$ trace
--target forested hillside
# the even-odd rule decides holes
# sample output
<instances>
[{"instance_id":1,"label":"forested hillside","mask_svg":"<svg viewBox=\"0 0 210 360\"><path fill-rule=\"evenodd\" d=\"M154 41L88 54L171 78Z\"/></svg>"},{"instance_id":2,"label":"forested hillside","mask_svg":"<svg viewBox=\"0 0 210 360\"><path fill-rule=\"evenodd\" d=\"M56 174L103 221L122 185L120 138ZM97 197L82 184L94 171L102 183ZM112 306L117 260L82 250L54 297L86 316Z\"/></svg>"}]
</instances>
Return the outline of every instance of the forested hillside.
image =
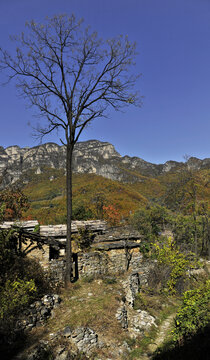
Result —
<instances>
[{"instance_id":1,"label":"forested hillside","mask_svg":"<svg viewBox=\"0 0 210 360\"><path fill-rule=\"evenodd\" d=\"M207 340L209 315L207 306L209 299L208 267L210 254L210 224L209 220L210 202L209 170L178 169L179 171L170 172L154 177L137 174L133 182L125 182L116 181L94 174L73 174L73 218L78 220L97 219L105 219L110 225L127 226L138 232L140 239L138 251L143 258L140 274L147 277L147 283L139 287L134 297L132 310L128 311L127 326L131 326L131 318L144 315L151 321L155 320L155 324L133 338L130 334L126 336L123 323L120 328L118 317L119 306L128 306L130 300L126 298L129 287L127 283L131 270L128 265L127 272L109 277L102 274L98 277L88 276L79 280L67 291L61 290L62 305L54 313L54 317L47 322L47 328L36 329L28 335L27 344L18 338L14 341L10 350L6 340L2 351L6 353L6 359L10 358L17 348L27 354L31 352L31 344L40 352L39 341L34 339L33 334L40 339L48 339L54 331L57 335L54 341L48 340L48 347L44 350L44 356L51 354L53 359L60 343L60 331L69 331L69 326L78 331L88 326L104 339L106 344L95 351L104 359L111 354L118 358L119 351L129 359L196 359L202 354L201 359L205 359L205 353L208 348ZM66 222L66 198L65 187L66 179L64 170L42 167L41 172L36 169L28 169L13 186L0 191L0 221L20 219L37 219L40 224L57 224ZM16 326L16 315L47 292L49 283L38 264L30 261L17 245L20 234L18 228L7 231L1 231L1 261L2 265L0 331L10 339ZM72 349L64 343L65 353L71 353ZM132 258L133 252L127 248L127 259ZM88 247L82 250L87 256L90 249ZM154 264L147 273L147 265ZM122 280L125 287L122 297ZM81 232L80 236L86 235Z\"/></svg>"},{"instance_id":2,"label":"forested hillside","mask_svg":"<svg viewBox=\"0 0 210 360\"><path fill-rule=\"evenodd\" d=\"M74 218L80 219L103 218L103 206L113 206L119 215L119 220L125 220L138 209L157 204L164 206L173 211L180 211L184 214L192 214L194 204L198 213L199 214L210 209L210 185L209 180L210 174L210 170L202 170L193 172L170 173L154 178L139 175L139 181L132 183L124 183L107 179L103 177L92 174L74 174L73 181L73 202ZM38 220L42 223L51 223L53 224L65 222L65 180L64 171L46 168L41 174L34 174L33 170L24 174L24 179L20 180L19 185L25 182L28 182L22 188L24 194L28 197L30 205L29 209L23 213L25 218L30 217Z\"/></svg>"}]
</instances>

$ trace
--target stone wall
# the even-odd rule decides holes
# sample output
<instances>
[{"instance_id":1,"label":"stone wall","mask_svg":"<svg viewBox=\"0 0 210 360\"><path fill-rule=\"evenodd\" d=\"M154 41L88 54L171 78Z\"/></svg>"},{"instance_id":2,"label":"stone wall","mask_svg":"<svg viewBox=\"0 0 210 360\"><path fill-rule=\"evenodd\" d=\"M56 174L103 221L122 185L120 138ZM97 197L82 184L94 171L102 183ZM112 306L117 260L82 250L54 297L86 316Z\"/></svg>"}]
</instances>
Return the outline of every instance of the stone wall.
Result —
<instances>
[{"instance_id":1,"label":"stone wall","mask_svg":"<svg viewBox=\"0 0 210 360\"><path fill-rule=\"evenodd\" d=\"M112 275L125 272L129 269L132 272L138 272L141 276L141 283L145 283L147 280L149 268L143 261L143 257L139 250L139 245L141 241L141 236L137 231L129 226L107 228L106 223L100 220L95 220L91 221L74 221L72 224L72 232L77 233L80 228L88 228L94 235L94 239L89 252L78 252L77 246L74 250L73 259L73 276L76 280L80 277L108 275ZM27 239L27 233L33 233L34 227L39 224L35 221L27 221L19 223L7 222L1 224L1 228L9 228L15 224L27 231L21 248L26 250L28 256L37 259L46 271L50 270L51 276L51 281L55 284L64 282L65 260L66 230L66 225L45 225L40 226L40 243L35 240L32 236Z\"/></svg>"},{"instance_id":2,"label":"stone wall","mask_svg":"<svg viewBox=\"0 0 210 360\"><path fill-rule=\"evenodd\" d=\"M124 250L112 250L108 251L98 251L87 253L78 253L78 270L80 277L95 275L108 274L113 274L120 273L125 271L127 267L126 255ZM133 271L137 271L142 260L142 256L139 251L140 250L134 249L132 255L129 268Z\"/></svg>"},{"instance_id":3,"label":"stone wall","mask_svg":"<svg viewBox=\"0 0 210 360\"><path fill-rule=\"evenodd\" d=\"M64 281L65 262L65 260L63 259L54 259L49 262L49 268L50 278L51 282L55 285L59 285L63 283Z\"/></svg>"},{"instance_id":4,"label":"stone wall","mask_svg":"<svg viewBox=\"0 0 210 360\"><path fill-rule=\"evenodd\" d=\"M41 326L52 314L52 310L57 307L58 307L61 301L60 297L56 294L48 294L39 300L31 304L29 308L24 310L19 316L19 318L16 325L17 325L19 330L29 330L36 326Z\"/></svg>"},{"instance_id":5,"label":"stone wall","mask_svg":"<svg viewBox=\"0 0 210 360\"><path fill-rule=\"evenodd\" d=\"M126 251L118 249L119 250L100 251L82 252L73 255L74 259L73 274L74 278L79 278L91 276L112 275L125 272L127 269L127 262L125 252ZM49 261L49 246L43 246L43 250L36 249L29 255L38 260L45 270L50 272L52 282L55 284L63 283L64 279L65 263L65 256L61 256L57 259L53 259ZM129 269L132 272L139 272L141 279L141 284L147 283L148 275L152 265L151 262L143 262L143 257L139 250L140 249L132 249L132 255L131 260L129 265Z\"/></svg>"},{"instance_id":6,"label":"stone wall","mask_svg":"<svg viewBox=\"0 0 210 360\"><path fill-rule=\"evenodd\" d=\"M126 271L126 261L125 252L122 250L113 250L109 251L99 251L84 253L78 253L76 257L77 269L75 269L75 262L74 265L74 277L79 278L91 276L112 275L122 273ZM143 262L143 256L136 248L133 252L132 257L130 264L129 270L132 272L138 272L141 280L141 284L147 283L147 278L152 265L151 262ZM52 281L55 283L62 283L64 280L65 263L65 259L58 258L50 261L49 266Z\"/></svg>"},{"instance_id":7,"label":"stone wall","mask_svg":"<svg viewBox=\"0 0 210 360\"><path fill-rule=\"evenodd\" d=\"M130 274L126 280L121 280L125 295L123 299L121 300L119 308L118 308L115 316L120 323L123 329L127 330L130 336L136 338L138 335L143 334L151 328L151 326L157 326L155 322L155 317L151 316L148 312L140 309L136 310L134 309L135 299L136 296L141 290L142 281L141 276L138 272Z\"/></svg>"},{"instance_id":8,"label":"stone wall","mask_svg":"<svg viewBox=\"0 0 210 360\"><path fill-rule=\"evenodd\" d=\"M28 257L36 260L41 264L44 269L48 269L49 263L49 246L47 245L42 245L42 249L37 248L32 251L26 255L28 256ZM30 241L26 242L28 243L22 245L22 249L24 250L30 243Z\"/></svg>"},{"instance_id":9,"label":"stone wall","mask_svg":"<svg viewBox=\"0 0 210 360\"><path fill-rule=\"evenodd\" d=\"M22 311L17 313L15 318L15 322L12 328L10 328L10 333L7 328L7 334L1 327L0 332L0 347L11 346L16 342L23 333L28 331L35 327L43 326L46 321L49 317L53 315L53 310L60 305L61 299L58 294L48 294L33 303L27 308L23 309Z\"/></svg>"}]
</instances>

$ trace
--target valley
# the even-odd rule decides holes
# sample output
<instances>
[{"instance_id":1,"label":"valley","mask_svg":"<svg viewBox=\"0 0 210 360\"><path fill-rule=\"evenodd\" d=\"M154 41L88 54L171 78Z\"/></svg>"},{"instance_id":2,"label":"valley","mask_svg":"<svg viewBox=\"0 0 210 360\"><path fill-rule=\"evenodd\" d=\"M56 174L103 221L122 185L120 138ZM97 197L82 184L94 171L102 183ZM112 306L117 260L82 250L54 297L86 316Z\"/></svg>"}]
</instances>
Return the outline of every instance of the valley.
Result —
<instances>
[{"instance_id":1,"label":"valley","mask_svg":"<svg viewBox=\"0 0 210 360\"><path fill-rule=\"evenodd\" d=\"M5 228L0 231L0 258L2 273L0 279L2 286L0 297L1 310L0 317L0 331L12 344L10 349L6 340L0 346L6 359L17 360L117 359L164 360L170 354L170 359L199 359L205 359L207 328L209 313L206 305L209 298L208 284L210 247L209 236L210 186L210 172L209 159L202 160L191 158L185 163L170 161L162 165L151 164L137 158L121 157L111 144L92 141L78 144L75 151L73 181L73 220L81 220L82 228L72 235L72 243L74 254L74 270L78 277L68 288L64 290L65 244L59 249L59 238L63 241L64 234L57 236L54 250L48 246L47 234L43 244L36 239L49 229L51 245L53 226L66 224L66 182L64 149L55 144L46 144L30 149L11 148L1 149L0 166L1 182L0 201L2 222L15 220L14 229ZM30 245L17 245L24 233L17 220L36 224L31 231L35 234ZM100 231L96 237L85 227L86 220L100 219L108 229ZM196 326L184 299L193 296ZM184 340L189 331L189 340L198 337L192 349L188 349L188 343ZM24 254L24 246L28 250L28 256ZM22 325L24 329L23 335L20 331ZM20 318L16 322L16 312ZM21 309L25 309L22 318ZM30 253L34 245L36 249Z\"/></svg>"}]
</instances>

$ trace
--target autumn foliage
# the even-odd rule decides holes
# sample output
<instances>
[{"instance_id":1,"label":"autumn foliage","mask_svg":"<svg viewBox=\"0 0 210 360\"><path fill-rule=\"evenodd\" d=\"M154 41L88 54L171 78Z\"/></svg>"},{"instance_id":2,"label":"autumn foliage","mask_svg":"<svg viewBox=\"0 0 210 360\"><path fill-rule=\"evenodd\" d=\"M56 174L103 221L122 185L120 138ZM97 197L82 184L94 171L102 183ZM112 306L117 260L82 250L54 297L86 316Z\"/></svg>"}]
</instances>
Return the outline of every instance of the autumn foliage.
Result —
<instances>
[{"instance_id":1,"label":"autumn foliage","mask_svg":"<svg viewBox=\"0 0 210 360\"><path fill-rule=\"evenodd\" d=\"M120 215L119 211L112 205L107 205L109 206L103 206L103 216L104 218L109 224L113 226L119 224L121 216Z\"/></svg>"},{"instance_id":2,"label":"autumn foliage","mask_svg":"<svg viewBox=\"0 0 210 360\"><path fill-rule=\"evenodd\" d=\"M25 210L29 208L29 203L28 199L26 195L24 195L22 191L18 189L6 189L0 193L0 199L1 219L3 221L9 221L19 219L23 216L22 215L23 210Z\"/></svg>"},{"instance_id":3,"label":"autumn foliage","mask_svg":"<svg viewBox=\"0 0 210 360\"><path fill-rule=\"evenodd\" d=\"M164 206L173 211L191 216L192 214L192 207L195 203L198 214L205 217L210 209L210 189L208 181L210 173L210 170L202 170L192 174L193 176L186 176L185 174L167 173L156 178L141 177L139 182L131 183L124 183L104 178L95 174L73 174L73 220L105 219L113 223L117 223L119 218L127 221L135 212L152 206L159 205ZM26 178L27 182L23 189L24 193L28 198L30 202L30 209L26 207L22 214L22 218L27 219L36 219L42 224L57 224L66 222L66 197L65 186L66 178L62 169L57 169L43 168L41 174L37 174L33 171L26 172L21 182ZM9 214L9 209L14 210L9 206L5 217L10 220L13 215ZM113 207L119 214L115 214Z\"/></svg>"}]
</instances>

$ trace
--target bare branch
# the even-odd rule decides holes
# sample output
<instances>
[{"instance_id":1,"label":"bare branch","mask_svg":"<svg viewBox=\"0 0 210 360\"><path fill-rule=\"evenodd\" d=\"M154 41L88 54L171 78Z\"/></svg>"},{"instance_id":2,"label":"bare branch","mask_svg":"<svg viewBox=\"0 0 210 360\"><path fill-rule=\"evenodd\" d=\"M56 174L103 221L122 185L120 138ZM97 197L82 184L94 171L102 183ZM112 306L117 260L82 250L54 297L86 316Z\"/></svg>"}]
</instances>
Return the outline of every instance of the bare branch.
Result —
<instances>
[{"instance_id":1,"label":"bare branch","mask_svg":"<svg viewBox=\"0 0 210 360\"><path fill-rule=\"evenodd\" d=\"M141 99L135 87L138 76L132 75L131 71L136 53L136 45L129 42L127 38L120 37L106 41L98 38L97 33L91 33L89 28L83 29L81 21L76 21L74 16L59 15L46 20L45 24L38 24L33 21L27 24L27 33L14 38L17 46L13 54L9 54L6 50L0 49L0 70L6 73L8 81L15 81L19 92L27 101L29 105L36 108L39 116L44 117L47 122L37 126L37 133L40 139L51 132L60 128L64 131L66 145L67 183L67 230L66 275L69 281L71 274L71 227L72 205L72 155L75 144L88 124L95 119L106 117L107 108L112 107L117 111L128 105L141 106Z\"/></svg>"}]
</instances>

